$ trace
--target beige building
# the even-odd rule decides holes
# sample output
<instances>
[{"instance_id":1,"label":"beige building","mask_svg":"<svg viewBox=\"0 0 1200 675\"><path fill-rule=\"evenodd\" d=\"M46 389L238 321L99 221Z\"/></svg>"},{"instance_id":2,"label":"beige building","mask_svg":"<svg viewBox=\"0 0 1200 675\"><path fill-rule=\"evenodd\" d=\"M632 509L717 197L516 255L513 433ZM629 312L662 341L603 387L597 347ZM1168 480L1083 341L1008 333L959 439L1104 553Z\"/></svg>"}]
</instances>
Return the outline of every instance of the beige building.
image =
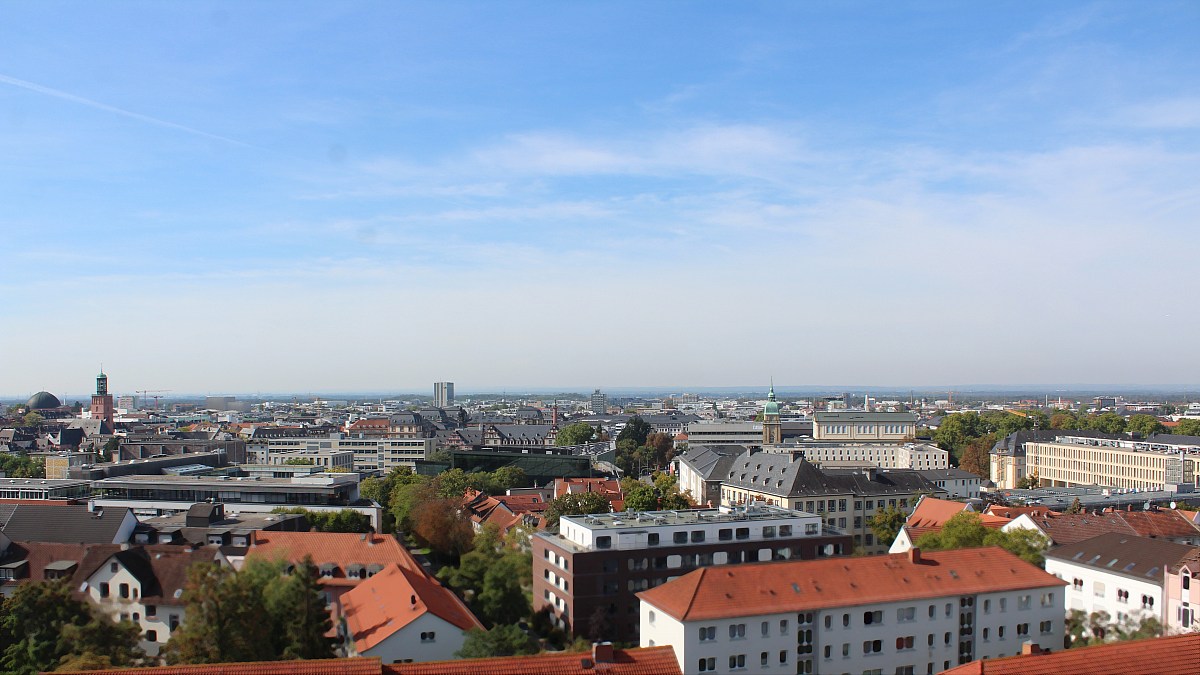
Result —
<instances>
[{"instance_id":1,"label":"beige building","mask_svg":"<svg viewBox=\"0 0 1200 675\"><path fill-rule=\"evenodd\" d=\"M885 469L939 470L949 468L949 453L931 444L923 443L801 443L763 447L766 452L798 453L810 462L826 468L834 468L838 466L871 465Z\"/></svg>"},{"instance_id":2,"label":"beige building","mask_svg":"<svg viewBox=\"0 0 1200 675\"><path fill-rule=\"evenodd\" d=\"M910 440L915 436L917 418L914 413L900 412L895 413L856 411L814 412L814 439L821 440L852 442L877 442L898 443Z\"/></svg>"},{"instance_id":3,"label":"beige building","mask_svg":"<svg viewBox=\"0 0 1200 675\"><path fill-rule=\"evenodd\" d=\"M1094 485L1125 489L1158 490L1180 485L1200 486L1200 440L1188 437L1154 436L1144 440L1098 438L1065 434L1052 441L1029 442L1025 444L1027 472L1038 476L1041 485L1058 487Z\"/></svg>"}]
</instances>

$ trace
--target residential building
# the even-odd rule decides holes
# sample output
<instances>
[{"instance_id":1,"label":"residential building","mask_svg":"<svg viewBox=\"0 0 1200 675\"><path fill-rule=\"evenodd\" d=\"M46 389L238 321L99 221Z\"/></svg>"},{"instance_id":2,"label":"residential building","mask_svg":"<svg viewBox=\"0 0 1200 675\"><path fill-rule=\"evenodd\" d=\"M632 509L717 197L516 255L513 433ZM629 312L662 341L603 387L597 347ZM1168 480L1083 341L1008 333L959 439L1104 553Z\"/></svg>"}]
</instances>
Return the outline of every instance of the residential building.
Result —
<instances>
[{"instance_id":1,"label":"residential building","mask_svg":"<svg viewBox=\"0 0 1200 675\"><path fill-rule=\"evenodd\" d=\"M494 524L503 532L507 532L513 527L521 525L540 530L545 522L543 515L549 504L549 500L536 489L527 493L492 496L469 488L463 496L463 511L468 515L476 532L480 531L485 524Z\"/></svg>"},{"instance_id":2,"label":"residential building","mask_svg":"<svg viewBox=\"0 0 1200 675\"><path fill-rule=\"evenodd\" d=\"M914 413L901 412L891 413L841 410L835 411L815 412L813 416L814 426L814 439L822 441L865 442L890 442L895 443L909 441L915 436L917 417Z\"/></svg>"},{"instance_id":3,"label":"residential building","mask_svg":"<svg viewBox=\"0 0 1200 675\"><path fill-rule=\"evenodd\" d=\"M702 568L656 588L640 592L641 646L671 644L683 672L830 673L934 673L977 659L1019 654L1023 642L1033 639L1049 644L1063 643L1063 581L999 548L992 547L927 553L914 548L906 554Z\"/></svg>"},{"instance_id":4,"label":"residential building","mask_svg":"<svg viewBox=\"0 0 1200 675\"><path fill-rule=\"evenodd\" d=\"M453 382L434 382L433 406L439 408L446 408L453 404L455 399Z\"/></svg>"},{"instance_id":5,"label":"residential building","mask_svg":"<svg viewBox=\"0 0 1200 675\"><path fill-rule=\"evenodd\" d=\"M1096 485L1135 490L1155 490L1172 489L1189 492L1200 488L1200 437L1156 435L1143 439L1117 438L1097 438L1063 431L1055 440L1025 443L1027 472L1036 474L1041 484L1049 486L1076 486Z\"/></svg>"},{"instance_id":6,"label":"residential building","mask_svg":"<svg viewBox=\"0 0 1200 675\"><path fill-rule=\"evenodd\" d=\"M1200 632L1200 548L1194 548L1191 552L1168 567L1164 587L1164 607L1166 620L1163 625L1167 633L1188 632Z\"/></svg>"},{"instance_id":7,"label":"residential building","mask_svg":"<svg viewBox=\"0 0 1200 675\"><path fill-rule=\"evenodd\" d=\"M957 468L940 468L938 469L927 469L918 471L922 476L947 492L948 496L953 499L980 499L981 477L975 473Z\"/></svg>"},{"instance_id":8,"label":"residential building","mask_svg":"<svg viewBox=\"0 0 1200 675\"><path fill-rule=\"evenodd\" d=\"M723 481L721 489L721 504L725 506L741 505L756 501L802 511L821 514L827 525L848 533L852 536L855 547L867 553L881 553L887 550L887 543L877 542L868 522L876 511L891 506L909 513L921 494L944 496L945 492L913 470L882 470L874 468L822 470L803 458L790 454L763 452L746 452L736 459Z\"/></svg>"},{"instance_id":9,"label":"residential building","mask_svg":"<svg viewBox=\"0 0 1200 675\"><path fill-rule=\"evenodd\" d=\"M590 403L590 413L597 415L603 415L607 414L608 404L608 396L600 391L599 389L596 389L591 396Z\"/></svg>"},{"instance_id":10,"label":"residential building","mask_svg":"<svg viewBox=\"0 0 1200 675\"><path fill-rule=\"evenodd\" d=\"M690 494L695 501L702 505L715 506L720 504L720 491L722 482L728 475L731 467L738 457L747 451L745 445L727 445L703 444L699 446L691 446L682 454L677 456L673 461L680 491Z\"/></svg>"},{"instance_id":11,"label":"residential building","mask_svg":"<svg viewBox=\"0 0 1200 675\"><path fill-rule=\"evenodd\" d=\"M91 494L92 490L91 482L84 480L62 479L0 478L0 500L62 500L85 499Z\"/></svg>"},{"instance_id":12,"label":"residential building","mask_svg":"<svg viewBox=\"0 0 1200 675\"><path fill-rule=\"evenodd\" d=\"M468 630L485 628L456 595L419 567L413 569L393 563L341 596L342 616L341 630L347 655L379 658L385 663L433 661L451 659L463 645Z\"/></svg>"},{"instance_id":13,"label":"residential building","mask_svg":"<svg viewBox=\"0 0 1200 675\"><path fill-rule=\"evenodd\" d=\"M1200 634L1191 634L1103 644L1065 650L1043 649L1037 644L1027 644L1021 655L997 659L975 661L945 671L942 675L1035 675L1076 673L1090 675L1126 675L1151 672L1157 675L1194 675L1200 662Z\"/></svg>"},{"instance_id":14,"label":"residential building","mask_svg":"<svg viewBox=\"0 0 1200 675\"><path fill-rule=\"evenodd\" d=\"M109 478L93 483L96 495L91 501L98 507L129 507L139 516L159 516L188 511L193 504L210 501L224 503L226 511L232 513L268 513L277 508L302 507L311 511L335 511L351 509L369 516L376 530L380 527L381 507L359 496L359 476L355 473L323 473L289 478L274 478L218 476L156 476L138 475Z\"/></svg>"},{"instance_id":15,"label":"residential building","mask_svg":"<svg viewBox=\"0 0 1200 675\"><path fill-rule=\"evenodd\" d=\"M1129 510L1107 509L1099 511L1070 514L1043 510L1024 513L1016 517L1005 529L1023 528L1036 530L1046 537L1055 545L1073 544L1102 534L1111 533L1164 540L1185 545L1200 545L1200 528L1188 518L1187 512L1172 510L1135 511Z\"/></svg>"},{"instance_id":16,"label":"residential building","mask_svg":"<svg viewBox=\"0 0 1200 675\"><path fill-rule=\"evenodd\" d=\"M27 501L22 503L0 504L0 531L11 541L39 542L121 544L129 541L139 523L137 518L129 508L91 509L82 504L50 504Z\"/></svg>"},{"instance_id":17,"label":"residential building","mask_svg":"<svg viewBox=\"0 0 1200 675\"><path fill-rule=\"evenodd\" d=\"M723 566L750 561L806 559L850 553L850 538L843 533L823 525L819 516L781 508L753 505L743 508L733 508L563 516L557 532L539 532L532 537L534 610L549 606L557 623L575 634L599 634L621 642L636 641L639 629L635 592L651 588L700 567Z\"/></svg>"},{"instance_id":18,"label":"residential building","mask_svg":"<svg viewBox=\"0 0 1200 675\"><path fill-rule=\"evenodd\" d=\"M764 452L785 453L802 456L810 462L824 468L834 468L852 466L873 466L885 469L949 470L949 453L931 444L925 443L856 443L807 442L802 441L775 446L764 446Z\"/></svg>"},{"instance_id":19,"label":"residential building","mask_svg":"<svg viewBox=\"0 0 1200 675\"><path fill-rule=\"evenodd\" d=\"M1068 582L1066 610L1082 610L1087 615L1104 611L1118 624L1129 622L1135 626L1143 619L1154 618L1165 624L1167 620L1164 581L1171 566L1183 561L1196 548L1165 541L1114 533L1107 533L1083 541L1056 547L1046 553L1046 571Z\"/></svg>"},{"instance_id":20,"label":"residential building","mask_svg":"<svg viewBox=\"0 0 1200 675\"><path fill-rule=\"evenodd\" d=\"M970 503L935 498L931 496L922 496L888 550L892 554L903 553L914 547L919 539L926 534L940 531L951 518L963 512L976 512ZM999 529L1011 522L1010 518L1002 517L982 512L979 517L982 524L986 527Z\"/></svg>"},{"instance_id":21,"label":"residential building","mask_svg":"<svg viewBox=\"0 0 1200 675\"><path fill-rule=\"evenodd\" d=\"M188 512L146 519L138 522L130 542L138 544L190 544L194 546L212 545L244 548L253 544L253 535L256 530L306 532L311 528L306 516L299 514L226 514L222 503L206 503L192 504Z\"/></svg>"}]
</instances>

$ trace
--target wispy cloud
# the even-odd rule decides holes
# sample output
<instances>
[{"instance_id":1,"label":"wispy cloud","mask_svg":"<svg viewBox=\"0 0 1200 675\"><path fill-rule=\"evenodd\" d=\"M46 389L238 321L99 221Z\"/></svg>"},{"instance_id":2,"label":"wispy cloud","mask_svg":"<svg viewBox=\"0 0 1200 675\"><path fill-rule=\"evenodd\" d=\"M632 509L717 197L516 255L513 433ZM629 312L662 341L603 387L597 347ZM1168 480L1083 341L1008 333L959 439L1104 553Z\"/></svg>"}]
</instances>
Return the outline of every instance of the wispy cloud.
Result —
<instances>
[{"instance_id":1,"label":"wispy cloud","mask_svg":"<svg viewBox=\"0 0 1200 675\"><path fill-rule=\"evenodd\" d=\"M257 147L245 142L143 114L127 110L67 92L6 75L0 73L0 82L16 87L125 117L150 124L242 147L253 148Z\"/></svg>"}]
</instances>

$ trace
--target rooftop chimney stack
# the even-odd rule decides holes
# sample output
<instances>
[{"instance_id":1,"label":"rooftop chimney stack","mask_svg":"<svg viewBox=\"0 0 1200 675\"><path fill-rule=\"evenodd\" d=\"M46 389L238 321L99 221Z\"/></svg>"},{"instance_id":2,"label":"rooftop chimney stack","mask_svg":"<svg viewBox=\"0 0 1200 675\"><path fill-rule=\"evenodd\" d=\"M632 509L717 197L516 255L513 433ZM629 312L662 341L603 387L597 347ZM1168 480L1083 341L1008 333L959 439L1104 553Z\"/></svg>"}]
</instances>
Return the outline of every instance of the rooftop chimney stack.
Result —
<instances>
[{"instance_id":1,"label":"rooftop chimney stack","mask_svg":"<svg viewBox=\"0 0 1200 675\"><path fill-rule=\"evenodd\" d=\"M914 547L909 549L908 553L909 561L912 564L917 565L922 563L920 548Z\"/></svg>"},{"instance_id":2,"label":"rooftop chimney stack","mask_svg":"<svg viewBox=\"0 0 1200 675\"><path fill-rule=\"evenodd\" d=\"M612 642L593 642L593 661L596 663L611 663L615 662L614 648Z\"/></svg>"}]
</instances>

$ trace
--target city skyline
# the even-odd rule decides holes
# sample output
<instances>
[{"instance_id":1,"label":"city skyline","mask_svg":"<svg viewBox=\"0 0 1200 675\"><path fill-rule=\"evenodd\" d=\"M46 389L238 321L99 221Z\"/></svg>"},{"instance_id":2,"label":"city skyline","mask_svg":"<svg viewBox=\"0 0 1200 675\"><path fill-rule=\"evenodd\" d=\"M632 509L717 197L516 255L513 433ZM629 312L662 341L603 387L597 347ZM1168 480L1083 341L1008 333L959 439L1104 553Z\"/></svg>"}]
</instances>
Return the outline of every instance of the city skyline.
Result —
<instances>
[{"instance_id":1,"label":"city skyline","mask_svg":"<svg viewBox=\"0 0 1200 675\"><path fill-rule=\"evenodd\" d=\"M872 387L1087 382L1189 387L1200 383L1199 316L1187 310L1200 197L1192 177L1200 174L1200 52L1193 37L1200 6L1169 2L885 6L753 3L458 4L438 3L245 3L56 5L5 2L0 61L0 226L6 263L0 270L0 393L85 391L103 361L115 392L165 388L177 392L428 391L435 380L461 383L459 391L552 389L556 382L588 383L580 390L655 387L663 383L876 382Z\"/></svg>"}]
</instances>

